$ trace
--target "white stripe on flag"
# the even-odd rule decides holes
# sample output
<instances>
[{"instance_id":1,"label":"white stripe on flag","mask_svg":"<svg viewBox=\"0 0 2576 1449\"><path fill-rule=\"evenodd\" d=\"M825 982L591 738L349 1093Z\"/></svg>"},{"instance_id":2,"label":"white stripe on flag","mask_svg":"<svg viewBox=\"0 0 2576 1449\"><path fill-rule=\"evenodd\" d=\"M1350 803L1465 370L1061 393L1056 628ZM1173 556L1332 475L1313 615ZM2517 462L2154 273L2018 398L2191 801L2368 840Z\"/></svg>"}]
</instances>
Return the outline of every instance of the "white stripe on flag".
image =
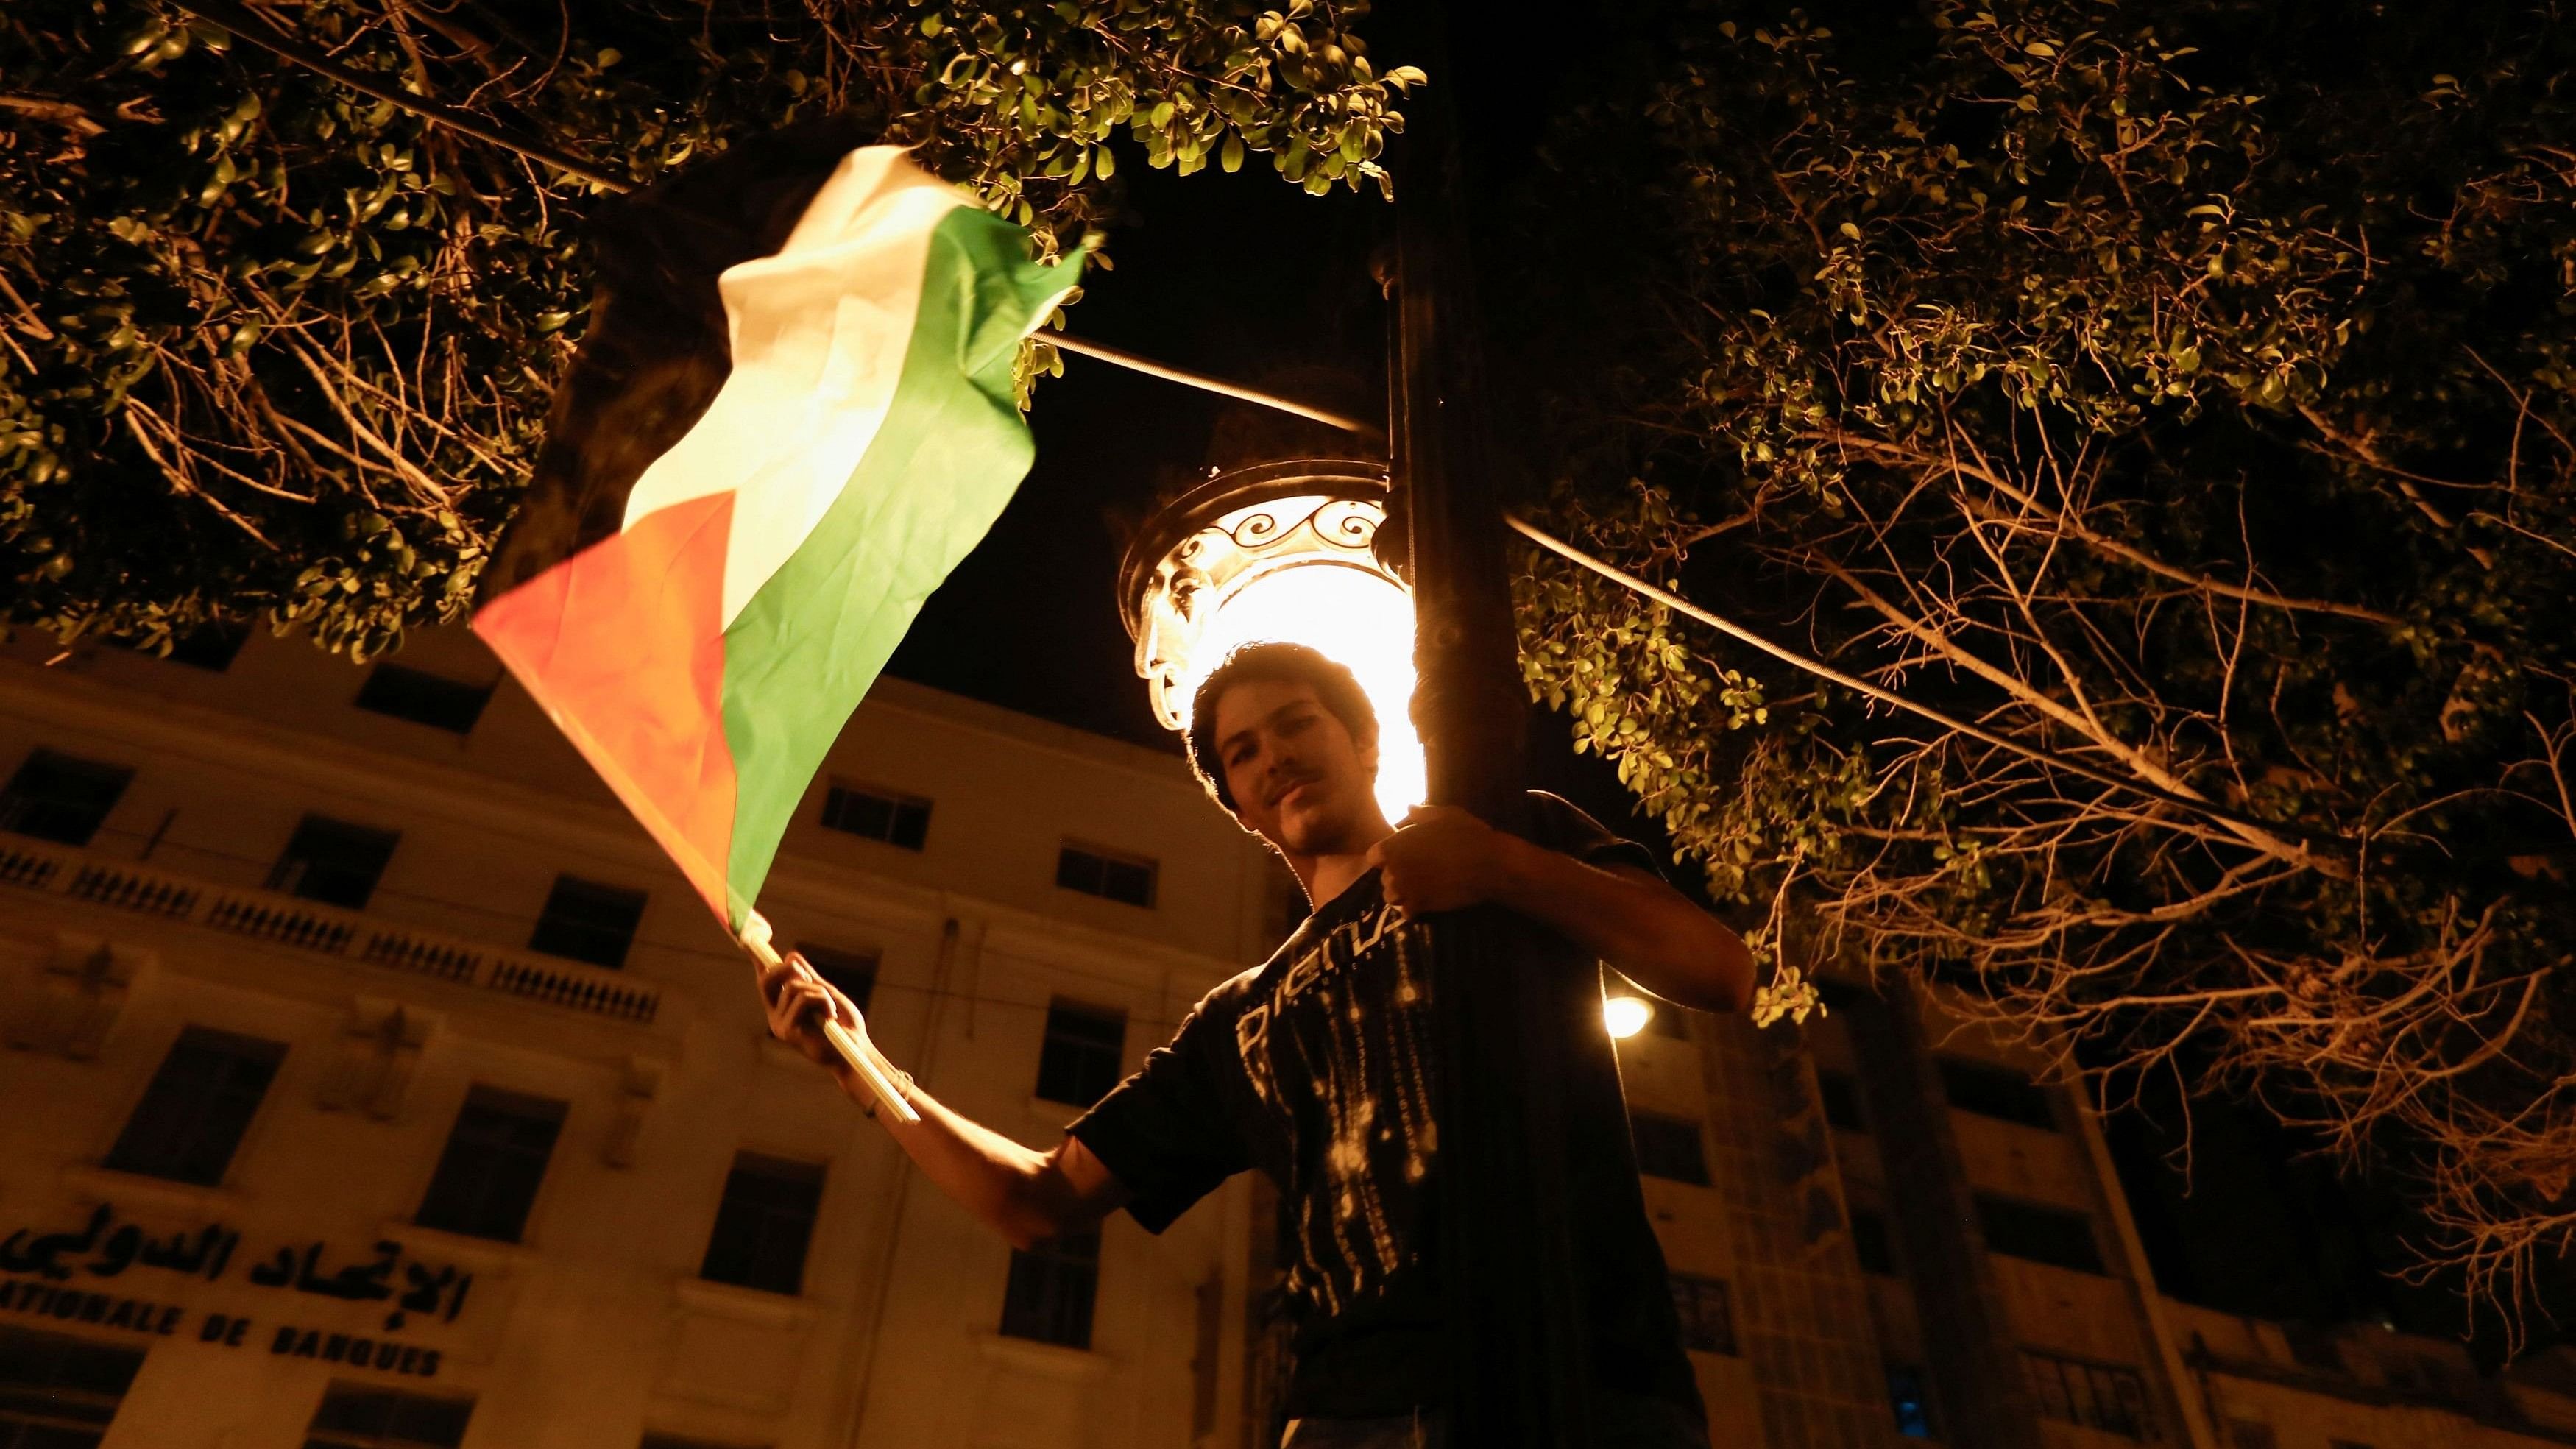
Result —
<instances>
[{"instance_id":1,"label":"white stripe on flag","mask_svg":"<svg viewBox=\"0 0 2576 1449\"><path fill-rule=\"evenodd\" d=\"M914 165L902 147L859 148L844 159L805 211L779 254L730 267L719 279L731 336L732 368L711 406L679 443L648 467L630 494L625 526L678 502L728 491L736 493L721 602L726 627L798 548L832 506L884 422L899 383L919 306L930 237L943 218L969 198Z\"/></svg>"}]
</instances>

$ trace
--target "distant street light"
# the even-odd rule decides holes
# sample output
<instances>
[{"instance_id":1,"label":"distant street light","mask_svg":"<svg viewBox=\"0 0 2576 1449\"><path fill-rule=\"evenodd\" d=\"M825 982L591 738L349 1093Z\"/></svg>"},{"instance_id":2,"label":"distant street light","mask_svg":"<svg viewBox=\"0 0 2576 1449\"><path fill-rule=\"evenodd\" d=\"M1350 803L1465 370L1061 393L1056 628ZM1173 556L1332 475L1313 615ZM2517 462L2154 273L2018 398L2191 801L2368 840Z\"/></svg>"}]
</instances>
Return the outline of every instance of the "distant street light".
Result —
<instances>
[{"instance_id":1,"label":"distant street light","mask_svg":"<svg viewBox=\"0 0 2576 1449\"><path fill-rule=\"evenodd\" d=\"M1627 1039L1642 1031L1654 1016L1654 1007L1641 997L1629 995L1607 997L1604 1002L1604 1017L1608 1034L1615 1039Z\"/></svg>"},{"instance_id":2,"label":"distant street light","mask_svg":"<svg viewBox=\"0 0 2576 1449\"><path fill-rule=\"evenodd\" d=\"M1158 717L1168 729L1185 730L1197 686L1233 649L1260 640L1304 644L1351 668L1381 723L1378 800L1391 820L1399 819L1426 794L1425 758L1409 712L1415 685L1413 605L1408 587L1375 551L1389 490L1383 465L1366 461L1306 459L1263 464L1216 475L1158 511L1131 545L1118 580L1121 608Z\"/></svg>"}]
</instances>

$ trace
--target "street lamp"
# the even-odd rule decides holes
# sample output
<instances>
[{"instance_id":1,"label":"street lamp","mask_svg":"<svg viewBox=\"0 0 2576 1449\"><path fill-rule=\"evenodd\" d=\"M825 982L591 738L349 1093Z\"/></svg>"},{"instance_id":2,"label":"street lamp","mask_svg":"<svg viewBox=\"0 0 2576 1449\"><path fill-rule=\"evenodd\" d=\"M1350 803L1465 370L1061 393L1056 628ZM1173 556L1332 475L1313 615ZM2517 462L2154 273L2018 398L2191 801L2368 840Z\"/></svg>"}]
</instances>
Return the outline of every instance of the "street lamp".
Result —
<instances>
[{"instance_id":1,"label":"street lamp","mask_svg":"<svg viewBox=\"0 0 2576 1449\"><path fill-rule=\"evenodd\" d=\"M1301 458L1218 473L1157 511L1130 547L1119 574L1120 605L1158 718L1169 730L1185 730L1199 682L1236 647L1261 640L1302 643L1349 667L1374 708L1380 724L1379 803L1391 820L1400 818L1426 794L1424 755L1409 712L1415 685L1413 607L1409 589L1374 547L1386 516L1387 476L1380 462Z\"/></svg>"},{"instance_id":2,"label":"street lamp","mask_svg":"<svg viewBox=\"0 0 2576 1449\"><path fill-rule=\"evenodd\" d=\"M1386 516L1387 478L1381 464L1355 460L1301 458L1218 473L1158 510L1135 538L1120 569L1119 591L1123 617L1136 646L1135 661L1163 726L1184 731L1199 684L1232 650L1247 643L1276 640L1304 644L1351 668L1381 722L1378 801L1390 820L1398 820L1426 795L1425 755L1408 711L1415 686L1413 605L1409 589L1375 547ZM1614 1039L1632 1037L1648 1024L1656 1008L1631 987L1604 1000L1604 1027Z\"/></svg>"},{"instance_id":3,"label":"street lamp","mask_svg":"<svg viewBox=\"0 0 2576 1449\"><path fill-rule=\"evenodd\" d=\"M1625 1039L1634 1036L1650 1022L1654 1013L1654 1006L1640 996L1630 994L1608 996L1604 1002L1605 1027L1613 1039Z\"/></svg>"}]
</instances>

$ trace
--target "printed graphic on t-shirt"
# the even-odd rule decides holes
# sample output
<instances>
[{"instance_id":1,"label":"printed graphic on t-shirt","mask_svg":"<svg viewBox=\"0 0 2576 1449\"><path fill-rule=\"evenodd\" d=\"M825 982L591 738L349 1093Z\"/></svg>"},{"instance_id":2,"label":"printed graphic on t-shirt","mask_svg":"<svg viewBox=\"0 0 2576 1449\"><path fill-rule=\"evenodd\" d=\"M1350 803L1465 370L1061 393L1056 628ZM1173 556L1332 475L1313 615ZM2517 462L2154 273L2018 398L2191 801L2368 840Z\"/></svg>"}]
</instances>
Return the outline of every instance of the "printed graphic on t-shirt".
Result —
<instances>
[{"instance_id":1,"label":"printed graphic on t-shirt","mask_svg":"<svg viewBox=\"0 0 2576 1449\"><path fill-rule=\"evenodd\" d=\"M1253 995L1234 1027L1245 1076L1285 1137L1299 1149L1283 1208L1294 1214L1296 1252L1288 1270L1288 1292L1330 1314L1376 1289L1414 1258L1424 1182L1437 1150L1429 961L1420 925L1399 923L1376 896L1374 881L1362 884L1372 903L1313 939L1292 945L1295 956Z\"/></svg>"},{"instance_id":2,"label":"printed graphic on t-shirt","mask_svg":"<svg viewBox=\"0 0 2576 1449\"><path fill-rule=\"evenodd\" d=\"M1127 1211L1149 1231L1160 1232L1234 1173L1258 1168L1278 1186L1284 1288L1297 1326L1296 1367L1283 1411L1291 1417L1372 1417L1398 1414L1442 1397L1446 1363L1433 1218L1440 1177L1433 1115L1439 1094L1429 927L1392 921L1372 871L1329 900L1269 961L1211 990L1164 1049L1069 1128L1132 1193ZM1586 1028L1561 1090L1584 1149L1568 1161L1596 1374L1610 1390L1657 1396L1698 1415L1698 1399L1627 1144L1626 1113L1608 1037L1599 1031L1598 975L1569 971L1556 1002ZM1531 839L1588 864L1653 869L1654 859L1557 798L1531 793Z\"/></svg>"}]
</instances>

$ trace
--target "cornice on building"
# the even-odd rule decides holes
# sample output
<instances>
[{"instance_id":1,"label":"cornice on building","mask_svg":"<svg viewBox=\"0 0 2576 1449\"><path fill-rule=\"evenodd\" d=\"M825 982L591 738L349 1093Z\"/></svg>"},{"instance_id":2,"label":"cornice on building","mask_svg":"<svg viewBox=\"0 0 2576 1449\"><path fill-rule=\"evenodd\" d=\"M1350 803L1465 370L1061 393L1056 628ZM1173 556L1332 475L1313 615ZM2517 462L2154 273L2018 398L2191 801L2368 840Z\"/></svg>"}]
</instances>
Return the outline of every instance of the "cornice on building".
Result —
<instances>
[{"instance_id":1,"label":"cornice on building","mask_svg":"<svg viewBox=\"0 0 2576 1449\"><path fill-rule=\"evenodd\" d=\"M41 950L45 942L112 941L118 950L139 951L160 970L245 984L319 1003L370 993L417 998L433 1008L538 1008L551 1023L541 1030L567 1056L606 1062L633 1054L639 1035L668 1051L694 1015L694 1003L682 984L482 943L261 890L223 886L66 847L0 836L0 901L11 902L12 936Z\"/></svg>"},{"instance_id":2,"label":"cornice on building","mask_svg":"<svg viewBox=\"0 0 2576 1449\"><path fill-rule=\"evenodd\" d=\"M546 837L639 874L671 875L669 865L627 814L611 805L533 789L457 763L387 753L206 706L155 698L150 711L136 711L131 692L78 675L51 675L0 664L0 709L72 738L120 737L162 758L380 801L397 810L522 838ZM1248 964L1175 946L1152 934L1115 932L944 887L922 885L782 851L770 877L771 899L841 912L853 904L934 927L949 917L983 920L993 932L989 944L1073 957L1084 966L1134 977L1139 966L1198 977L1212 987ZM1017 742L1149 774L1166 786L1189 781L1184 767L1165 756L899 681L887 681L890 709L996 731L1015 720L1025 731L1008 735ZM721 954L721 937L710 932L705 950ZM363 916L370 926L392 923Z\"/></svg>"}]
</instances>

